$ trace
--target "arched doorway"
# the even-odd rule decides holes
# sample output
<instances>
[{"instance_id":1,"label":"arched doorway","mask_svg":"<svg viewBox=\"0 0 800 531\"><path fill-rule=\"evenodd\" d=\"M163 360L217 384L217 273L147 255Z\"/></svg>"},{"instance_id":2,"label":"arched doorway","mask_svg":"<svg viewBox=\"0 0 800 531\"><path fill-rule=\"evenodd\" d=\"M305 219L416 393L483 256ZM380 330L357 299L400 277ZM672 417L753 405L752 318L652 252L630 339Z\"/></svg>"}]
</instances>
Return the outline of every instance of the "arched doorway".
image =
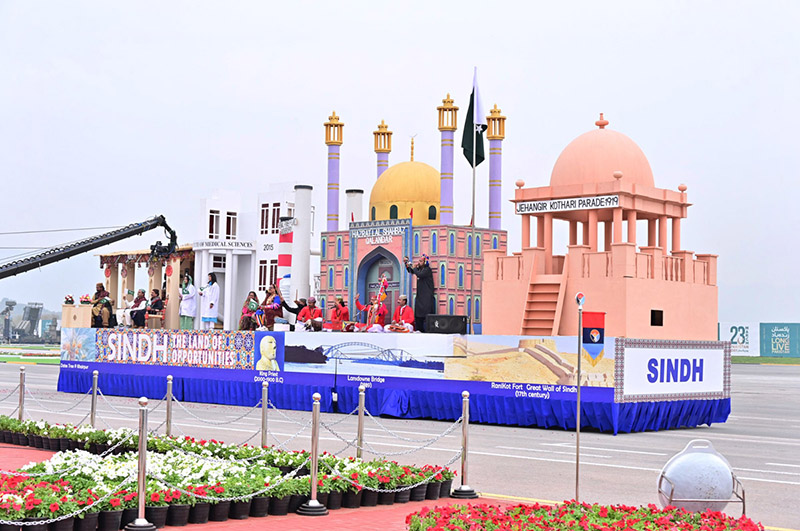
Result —
<instances>
[{"instance_id":1,"label":"arched doorway","mask_svg":"<svg viewBox=\"0 0 800 531\"><path fill-rule=\"evenodd\" d=\"M380 287L379 279L385 273L388 281L387 296L384 302L391 318L398 296L403 293L403 272L399 260L390 252L382 247L378 247L365 256L358 268L357 283L357 293L361 294L361 303L365 305L369 300L371 295L379 293Z\"/></svg>"}]
</instances>

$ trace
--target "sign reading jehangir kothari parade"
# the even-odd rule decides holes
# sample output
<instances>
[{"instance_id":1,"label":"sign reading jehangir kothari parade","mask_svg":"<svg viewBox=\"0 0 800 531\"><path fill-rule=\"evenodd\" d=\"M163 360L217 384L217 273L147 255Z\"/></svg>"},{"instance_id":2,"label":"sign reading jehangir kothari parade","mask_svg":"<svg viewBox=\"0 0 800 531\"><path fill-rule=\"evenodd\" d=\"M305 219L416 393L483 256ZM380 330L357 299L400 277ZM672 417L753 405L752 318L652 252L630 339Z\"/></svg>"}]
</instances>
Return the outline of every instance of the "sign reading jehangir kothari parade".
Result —
<instances>
[{"instance_id":1,"label":"sign reading jehangir kothari parade","mask_svg":"<svg viewBox=\"0 0 800 531\"><path fill-rule=\"evenodd\" d=\"M617 208L620 204L619 195L601 195L603 196L583 197L578 197L519 202L516 204L515 214L525 214L584 210L608 208Z\"/></svg>"}]
</instances>

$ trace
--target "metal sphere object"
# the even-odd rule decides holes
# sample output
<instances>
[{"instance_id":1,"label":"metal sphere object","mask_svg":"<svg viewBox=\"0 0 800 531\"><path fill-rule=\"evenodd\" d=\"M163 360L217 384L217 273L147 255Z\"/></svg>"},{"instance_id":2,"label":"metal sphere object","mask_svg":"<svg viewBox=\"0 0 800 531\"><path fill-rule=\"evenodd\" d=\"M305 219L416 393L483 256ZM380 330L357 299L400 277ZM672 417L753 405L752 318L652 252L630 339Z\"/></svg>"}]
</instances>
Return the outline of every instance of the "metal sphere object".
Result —
<instances>
[{"instance_id":1,"label":"metal sphere object","mask_svg":"<svg viewBox=\"0 0 800 531\"><path fill-rule=\"evenodd\" d=\"M689 511L703 511L707 509L720 512L727 504L733 494L735 481L732 468L726 459L716 451L710 441L701 439L690 441L683 450L671 458L662 469L658 482L659 500L662 507L669 505L683 508Z\"/></svg>"}]
</instances>

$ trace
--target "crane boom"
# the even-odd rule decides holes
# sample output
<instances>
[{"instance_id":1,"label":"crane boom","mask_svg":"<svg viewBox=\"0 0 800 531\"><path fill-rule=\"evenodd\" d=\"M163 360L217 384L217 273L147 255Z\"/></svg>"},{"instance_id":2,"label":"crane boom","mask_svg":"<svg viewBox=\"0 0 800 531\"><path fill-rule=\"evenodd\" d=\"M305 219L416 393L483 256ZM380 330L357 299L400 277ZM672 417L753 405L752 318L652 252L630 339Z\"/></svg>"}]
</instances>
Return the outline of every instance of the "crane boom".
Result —
<instances>
[{"instance_id":1,"label":"crane boom","mask_svg":"<svg viewBox=\"0 0 800 531\"><path fill-rule=\"evenodd\" d=\"M27 257L0 264L0 279L12 276L87 252L95 249L145 232L162 226L169 233L170 239L169 244L165 246L158 242L150 248L154 256L166 256L174 252L177 246L177 236L174 230L169 227L163 215L159 215L139 223L134 223L118 229L67 244L57 246L37 254Z\"/></svg>"}]
</instances>

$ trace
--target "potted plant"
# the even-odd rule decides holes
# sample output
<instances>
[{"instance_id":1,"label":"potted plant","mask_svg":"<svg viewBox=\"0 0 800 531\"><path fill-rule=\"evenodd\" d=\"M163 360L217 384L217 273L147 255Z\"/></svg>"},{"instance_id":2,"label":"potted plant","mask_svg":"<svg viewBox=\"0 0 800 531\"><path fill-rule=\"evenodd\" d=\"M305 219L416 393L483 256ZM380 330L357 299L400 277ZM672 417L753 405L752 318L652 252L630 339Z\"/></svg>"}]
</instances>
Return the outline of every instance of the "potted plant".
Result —
<instances>
[{"instance_id":1,"label":"potted plant","mask_svg":"<svg viewBox=\"0 0 800 531\"><path fill-rule=\"evenodd\" d=\"M209 514L209 521L224 521L228 520L230 508L230 501L213 501L212 499ZM210 495L218 498L227 497L225 487L219 484L209 487Z\"/></svg>"},{"instance_id":2,"label":"potted plant","mask_svg":"<svg viewBox=\"0 0 800 531\"><path fill-rule=\"evenodd\" d=\"M169 504L166 498L168 491L163 491L157 483L148 483L145 501L145 518L159 529L166 525L167 514L169 509Z\"/></svg>"},{"instance_id":3,"label":"potted plant","mask_svg":"<svg viewBox=\"0 0 800 531\"><path fill-rule=\"evenodd\" d=\"M456 475L456 472L447 467L443 467L441 470L441 474L443 479L440 485L440 498L451 497L452 484Z\"/></svg>"},{"instance_id":4,"label":"potted plant","mask_svg":"<svg viewBox=\"0 0 800 531\"><path fill-rule=\"evenodd\" d=\"M206 485L194 486L189 485L185 490L192 492L197 495L190 497L190 502L191 506L188 519L189 523L200 524L208 522L209 516L210 503L203 498L209 495Z\"/></svg>"},{"instance_id":5,"label":"potted plant","mask_svg":"<svg viewBox=\"0 0 800 531\"><path fill-rule=\"evenodd\" d=\"M165 490L165 500L169 503L166 524L169 526L183 526L187 525L191 506L189 496L178 490Z\"/></svg>"},{"instance_id":6,"label":"potted plant","mask_svg":"<svg viewBox=\"0 0 800 531\"><path fill-rule=\"evenodd\" d=\"M73 295L69 294L64 296L64 305L74 305L75 300L74 299Z\"/></svg>"},{"instance_id":7,"label":"potted plant","mask_svg":"<svg viewBox=\"0 0 800 531\"><path fill-rule=\"evenodd\" d=\"M251 499L247 496L253 493L252 485L246 479L239 477L233 477L224 484L226 496L231 498L240 497L242 498L230 502L229 518L237 520L249 518Z\"/></svg>"}]
</instances>

